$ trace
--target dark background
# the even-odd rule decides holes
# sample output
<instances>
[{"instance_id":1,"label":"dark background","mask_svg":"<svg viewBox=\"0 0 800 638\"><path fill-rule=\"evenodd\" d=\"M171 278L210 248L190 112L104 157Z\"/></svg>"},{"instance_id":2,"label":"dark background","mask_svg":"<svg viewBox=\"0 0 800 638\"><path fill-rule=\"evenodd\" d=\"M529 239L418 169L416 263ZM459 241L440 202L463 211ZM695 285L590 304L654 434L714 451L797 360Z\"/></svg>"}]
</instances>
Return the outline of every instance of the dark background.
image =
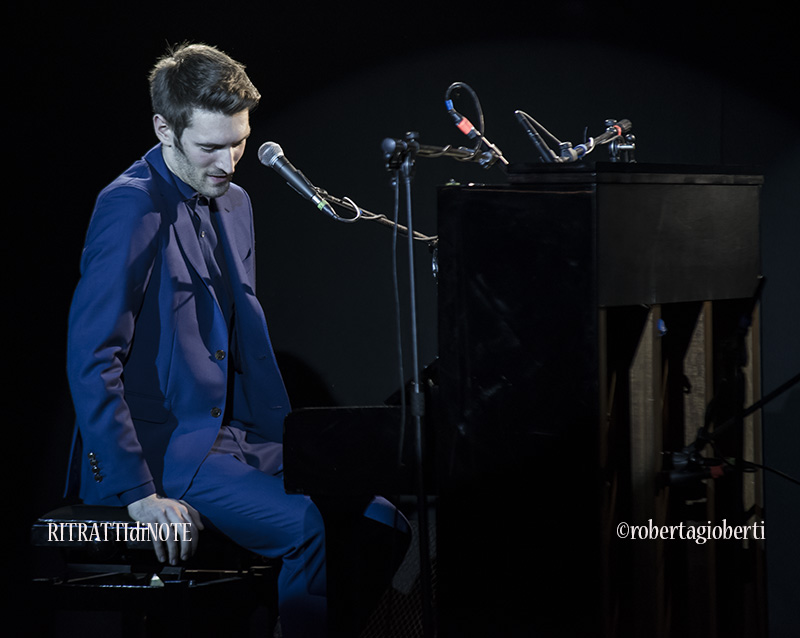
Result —
<instances>
[{"instance_id":1,"label":"dark background","mask_svg":"<svg viewBox=\"0 0 800 638\"><path fill-rule=\"evenodd\" d=\"M5 180L10 290L6 299L8 366L14 382L6 387L9 471L12 575L23 578L28 564L26 530L33 516L59 503L73 414L64 373L66 319L86 227L97 191L154 144L146 79L150 66L169 44L186 40L213 43L244 63L264 98L251 121L254 130L236 180L250 192L256 210L259 292L296 406L380 404L398 385L391 279L391 231L370 221L341 225L320 215L256 160L256 148L267 139L280 143L289 159L318 185L373 212L392 214L393 196L380 151L381 140L415 130L425 145L468 144L444 111L444 92L453 81L467 82L478 93L486 119L486 135L515 163L538 159L512 114L516 108L528 112L559 138L577 143L602 131L605 118L631 119L637 139L637 158L643 162L755 166L766 177L762 195L762 263L767 282L761 304L762 382L766 393L799 371L800 248L800 126L796 102L798 49L793 9L718 3L660 3L654 8L618 0L600 3L570 1L548 4L459 6L426 4L287 6L262 3L140 3L122 9L52 8L46 3L28 3L5 26ZM792 636L798 599L800 487L766 474L768 583L771 637ZM444 158L419 160L414 185L414 226L423 233L436 234L436 185L448 181L503 183L504 173ZM765 463L797 476L800 472L800 388L795 387L764 409ZM419 244L416 259L421 364L436 356L436 291L427 251ZM455 107L472 118L471 101L463 94Z\"/></svg>"}]
</instances>

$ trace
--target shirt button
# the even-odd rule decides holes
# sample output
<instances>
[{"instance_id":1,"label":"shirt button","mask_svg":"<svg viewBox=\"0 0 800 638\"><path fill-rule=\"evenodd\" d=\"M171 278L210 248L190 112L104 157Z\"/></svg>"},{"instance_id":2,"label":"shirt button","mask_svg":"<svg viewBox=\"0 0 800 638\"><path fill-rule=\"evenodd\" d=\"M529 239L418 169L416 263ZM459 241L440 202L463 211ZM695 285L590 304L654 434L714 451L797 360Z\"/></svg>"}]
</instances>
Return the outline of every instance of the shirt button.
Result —
<instances>
[{"instance_id":1,"label":"shirt button","mask_svg":"<svg viewBox=\"0 0 800 638\"><path fill-rule=\"evenodd\" d=\"M200 233L200 238L205 238L206 234L207 233L203 230L201 230Z\"/></svg>"},{"instance_id":2,"label":"shirt button","mask_svg":"<svg viewBox=\"0 0 800 638\"><path fill-rule=\"evenodd\" d=\"M222 412L221 408L215 407L211 409L210 413L212 417L217 418L221 416Z\"/></svg>"},{"instance_id":3,"label":"shirt button","mask_svg":"<svg viewBox=\"0 0 800 638\"><path fill-rule=\"evenodd\" d=\"M224 359L226 355L225 351L220 349L216 351L214 357L219 361L225 360Z\"/></svg>"}]
</instances>

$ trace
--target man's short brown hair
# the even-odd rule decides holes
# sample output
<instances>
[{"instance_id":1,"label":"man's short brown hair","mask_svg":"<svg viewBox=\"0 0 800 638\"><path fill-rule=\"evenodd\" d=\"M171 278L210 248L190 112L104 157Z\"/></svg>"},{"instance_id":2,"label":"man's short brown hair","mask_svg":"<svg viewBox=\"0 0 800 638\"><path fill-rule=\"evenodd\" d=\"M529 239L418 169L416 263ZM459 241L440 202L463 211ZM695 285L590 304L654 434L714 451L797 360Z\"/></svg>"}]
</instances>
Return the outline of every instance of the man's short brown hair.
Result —
<instances>
[{"instance_id":1,"label":"man's short brown hair","mask_svg":"<svg viewBox=\"0 0 800 638\"><path fill-rule=\"evenodd\" d=\"M232 115L245 110L251 111L259 104L260 94L245 72L245 67L215 47L203 44L184 44L170 50L157 61L149 76L151 100L154 113L162 116L173 129L177 139L181 137L183 130L191 125L191 117L194 110L200 109Z\"/></svg>"}]
</instances>

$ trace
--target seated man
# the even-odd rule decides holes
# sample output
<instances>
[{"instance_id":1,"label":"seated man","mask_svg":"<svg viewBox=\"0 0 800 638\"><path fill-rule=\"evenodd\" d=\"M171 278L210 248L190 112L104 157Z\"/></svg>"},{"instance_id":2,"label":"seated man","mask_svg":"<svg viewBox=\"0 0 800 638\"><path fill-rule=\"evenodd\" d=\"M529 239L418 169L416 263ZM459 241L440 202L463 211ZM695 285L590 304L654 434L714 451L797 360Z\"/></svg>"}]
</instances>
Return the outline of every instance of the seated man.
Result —
<instances>
[{"instance_id":1,"label":"seated man","mask_svg":"<svg viewBox=\"0 0 800 638\"><path fill-rule=\"evenodd\" d=\"M150 75L153 123L159 143L100 193L89 226L81 261L81 277L74 294L69 320L68 375L77 417L71 474L80 474L80 495L85 503L126 506L131 517L139 522L188 524L189 536L154 542L158 560L174 563L193 554L201 528L210 524L251 551L283 559L279 577L279 612L285 637L326 636L326 572L325 531L320 511L308 497L285 494L282 477L282 423L291 408L270 341L263 312L255 294L255 259L252 208L246 192L231 181L250 134L249 115L261 98L240 64L213 47L188 44L160 58ZM367 505L363 516L408 534L407 521L386 500L377 498Z\"/></svg>"}]
</instances>

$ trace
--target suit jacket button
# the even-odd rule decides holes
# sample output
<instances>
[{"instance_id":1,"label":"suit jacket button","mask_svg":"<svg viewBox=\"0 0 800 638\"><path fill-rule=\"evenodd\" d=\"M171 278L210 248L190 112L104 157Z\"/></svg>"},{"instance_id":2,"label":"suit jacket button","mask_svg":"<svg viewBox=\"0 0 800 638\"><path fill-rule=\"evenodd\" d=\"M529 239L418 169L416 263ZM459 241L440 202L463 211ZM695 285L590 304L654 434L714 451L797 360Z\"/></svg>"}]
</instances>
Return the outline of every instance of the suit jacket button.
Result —
<instances>
[{"instance_id":1,"label":"suit jacket button","mask_svg":"<svg viewBox=\"0 0 800 638\"><path fill-rule=\"evenodd\" d=\"M103 478L103 476L99 474L95 474L94 476L94 480L99 483L100 482L102 482Z\"/></svg>"},{"instance_id":2,"label":"suit jacket button","mask_svg":"<svg viewBox=\"0 0 800 638\"><path fill-rule=\"evenodd\" d=\"M215 407L211 409L210 413L212 417L217 418L221 416L222 415L222 411L219 407Z\"/></svg>"},{"instance_id":3,"label":"suit jacket button","mask_svg":"<svg viewBox=\"0 0 800 638\"><path fill-rule=\"evenodd\" d=\"M214 356L217 360L221 361L225 358L226 354L225 351L220 349L216 351Z\"/></svg>"}]
</instances>

